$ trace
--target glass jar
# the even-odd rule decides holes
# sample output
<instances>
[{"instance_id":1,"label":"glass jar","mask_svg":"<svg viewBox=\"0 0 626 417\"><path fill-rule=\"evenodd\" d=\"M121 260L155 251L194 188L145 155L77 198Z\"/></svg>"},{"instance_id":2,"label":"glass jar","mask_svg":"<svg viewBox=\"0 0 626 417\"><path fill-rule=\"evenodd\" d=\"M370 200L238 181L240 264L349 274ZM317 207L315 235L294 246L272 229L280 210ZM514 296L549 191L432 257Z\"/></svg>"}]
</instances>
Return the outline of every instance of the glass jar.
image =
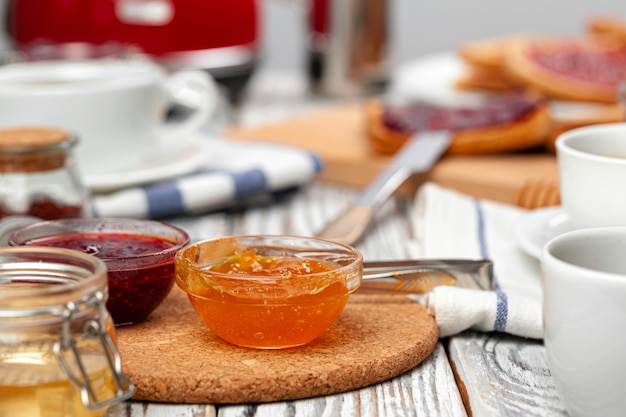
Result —
<instances>
[{"instance_id":1,"label":"glass jar","mask_svg":"<svg viewBox=\"0 0 626 417\"><path fill-rule=\"evenodd\" d=\"M109 406L129 398L134 394L134 384L121 372L121 361L115 343L115 326L105 307L107 295L107 273L105 264L97 258L73 250L43 247L15 247L0 249L0 416L59 416L70 417L103 415Z\"/></svg>"},{"instance_id":2,"label":"glass jar","mask_svg":"<svg viewBox=\"0 0 626 417\"><path fill-rule=\"evenodd\" d=\"M78 142L77 138L60 129L43 127L17 127L0 129L0 218L12 215L28 215L47 220L90 216L89 193L77 171L73 157L73 149Z\"/></svg>"}]
</instances>

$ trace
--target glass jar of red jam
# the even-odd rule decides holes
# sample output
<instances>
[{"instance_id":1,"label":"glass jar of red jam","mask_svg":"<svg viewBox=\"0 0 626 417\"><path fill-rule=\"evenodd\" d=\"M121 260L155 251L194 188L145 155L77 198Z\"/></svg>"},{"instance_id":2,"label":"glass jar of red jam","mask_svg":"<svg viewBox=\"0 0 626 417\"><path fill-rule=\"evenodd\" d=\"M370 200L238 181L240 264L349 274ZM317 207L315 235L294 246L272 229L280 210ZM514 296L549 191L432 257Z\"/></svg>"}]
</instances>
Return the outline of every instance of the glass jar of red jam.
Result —
<instances>
[{"instance_id":1,"label":"glass jar of red jam","mask_svg":"<svg viewBox=\"0 0 626 417\"><path fill-rule=\"evenodd\" d=\"M131 381L122 373L120 356L116 347L115 326L105 306L107 295L107 273L105 264L99 259L74 250L42 247L0 248L0 416L102 416L111 405L131 398L135 389Z\"/></svg>"},{"instance_id":2,"label":"glass jar of red jam","mask_svg":"<svg viewBox=\"0 0 626 417\"><path fill-rule=\"evenodd\" d=\"M61 129L44 127L16 127L0 129L0 219L12 215L27 215L46 220L85 217L90 216L89 193L78 172L73 156L73 150L79 141L76 137Z\"/></svg>"}]
</instances>

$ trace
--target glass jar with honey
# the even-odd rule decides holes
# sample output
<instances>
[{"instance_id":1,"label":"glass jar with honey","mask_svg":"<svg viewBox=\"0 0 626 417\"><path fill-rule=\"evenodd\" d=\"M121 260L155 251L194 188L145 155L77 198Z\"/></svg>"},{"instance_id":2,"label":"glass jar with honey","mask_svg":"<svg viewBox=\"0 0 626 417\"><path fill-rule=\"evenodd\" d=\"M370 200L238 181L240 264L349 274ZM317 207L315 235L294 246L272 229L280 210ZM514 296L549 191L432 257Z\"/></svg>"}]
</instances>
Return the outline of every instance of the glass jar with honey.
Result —
<instances>
[{"instance_id":1,"label":"glass jar with honey","mask_svg":"<svg viewBox=\"0 0 626 417\"><path fill-rule=\"evenodd\" d=\"M0 129L0 219L12 215L26 215L48 220L83 217L90 217L89 192L78 173L72 151L78 142L76 137L61 129L44 127L14 127Z\"/></svg>"},{"instance_id":2,"label":"glass jar with honey","mask_svg":"<svg viewBox=\"0 0 626 417\"><path fill-rule=\"evenodd\" d=\"M106 266L97 258L69 249L41 247L0 248L0 416L65 417L102 416L111 405L130 398L134 392L134 385L121 371L121 361L116 346L114 324L105 306L107 295L107 279Z\"/></svg>"}]
</instances>

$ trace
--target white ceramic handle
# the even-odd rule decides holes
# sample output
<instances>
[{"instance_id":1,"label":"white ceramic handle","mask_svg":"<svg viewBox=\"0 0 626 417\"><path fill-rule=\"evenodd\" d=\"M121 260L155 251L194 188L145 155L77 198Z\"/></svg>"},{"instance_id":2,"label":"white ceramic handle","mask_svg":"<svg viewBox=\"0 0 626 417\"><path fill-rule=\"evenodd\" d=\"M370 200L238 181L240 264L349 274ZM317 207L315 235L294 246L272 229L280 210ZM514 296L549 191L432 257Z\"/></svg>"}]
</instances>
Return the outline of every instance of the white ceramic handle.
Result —
<instances>
[{"instance_id":1,"label":"white ceramic handle","mask_svg":"<svg viewBox=\"0 0 626 417\"><path fill-rule=\"evenodd\" d=\"M218 89L215 81L207 72L200 70L186 70L173 73L168 77L165 86L167 106L180 106L191 112L182 120L163 124L160 131L160 138L161 148L179 150L183 148L185 144L189 142L191 135L196 131L208 120L217 107Z\"/></svg>"}]
</instances>

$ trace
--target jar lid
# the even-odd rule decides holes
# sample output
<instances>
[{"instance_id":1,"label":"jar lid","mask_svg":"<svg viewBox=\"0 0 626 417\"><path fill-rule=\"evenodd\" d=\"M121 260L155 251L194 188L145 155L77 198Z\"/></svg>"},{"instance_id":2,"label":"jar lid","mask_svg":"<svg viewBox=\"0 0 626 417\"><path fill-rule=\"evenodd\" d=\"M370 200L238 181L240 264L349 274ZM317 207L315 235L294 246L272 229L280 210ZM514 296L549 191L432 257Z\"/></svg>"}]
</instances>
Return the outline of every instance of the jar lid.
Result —
<instances>
[{"instance_id":1,"label":"jar lid","mask_svg":"<svg viewBox=\"0 0 626 417\"><path fill-rule=\"evenodd\" d=\"M75 145L77 139L66 131L58 128L48 127L13 127L0 129L0 172L34 172L55 169L64 166L69 149Z\"/></svg>"},{"instance_id":2,"label":"jar lid","mask_svg":"<svg viewBox=\"0 0 626 417\"><path fill-rule=\"evenodd\" d=\"M16 319L23 325L27 317L34 321L56 317L67 303L79 304L85 297L99 291L106 294L107 288L107 269L103 261L82 252L63 248L26 246L22 247L0 247L0 312L0 328L15 324Z\"/></svg>"}]
</instances>

